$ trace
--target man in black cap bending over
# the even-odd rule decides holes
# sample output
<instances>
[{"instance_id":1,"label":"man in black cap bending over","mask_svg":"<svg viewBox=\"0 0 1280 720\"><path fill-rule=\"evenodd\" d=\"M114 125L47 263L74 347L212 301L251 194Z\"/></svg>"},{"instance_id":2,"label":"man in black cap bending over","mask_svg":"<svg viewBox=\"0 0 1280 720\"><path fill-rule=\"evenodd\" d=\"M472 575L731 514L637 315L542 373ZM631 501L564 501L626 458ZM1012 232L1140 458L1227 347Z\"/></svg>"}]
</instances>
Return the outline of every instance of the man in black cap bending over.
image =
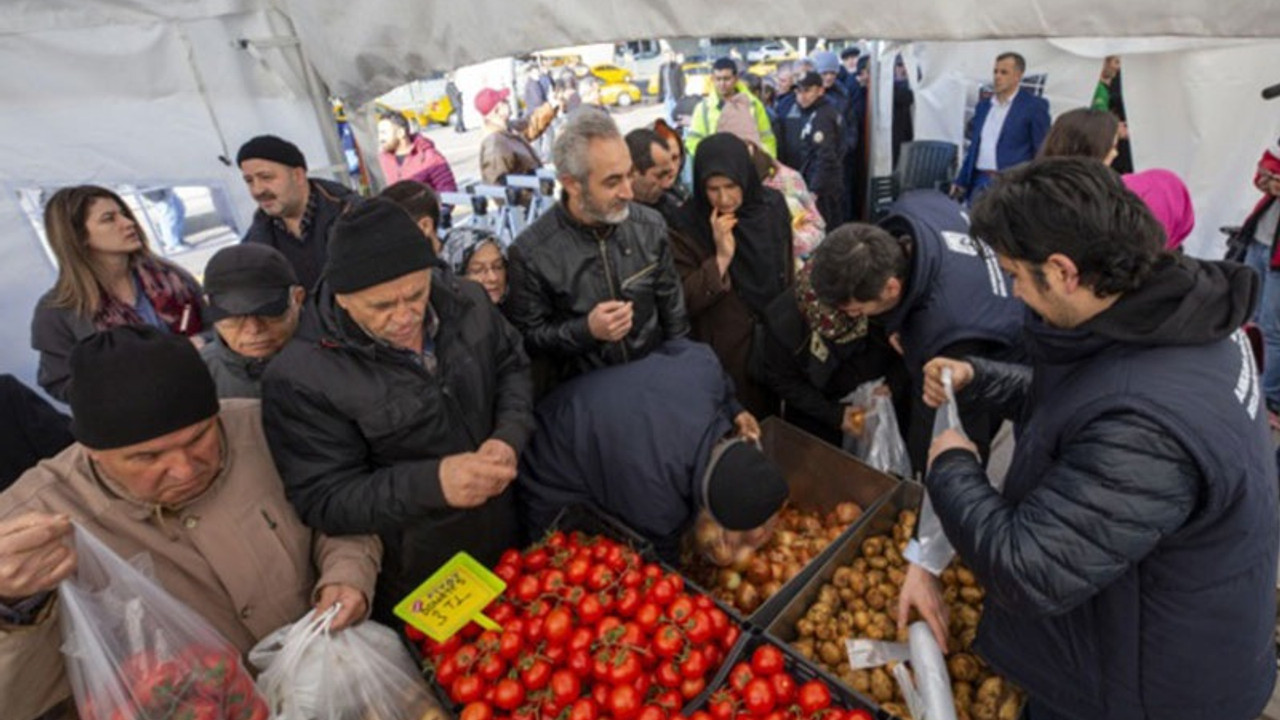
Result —
<instances>
[{"instance_id":1,"label":"man in black cap bending over","mask_svg":"<svg viewBox=\"0 0 1280 720\"><path fill-rule=\"evenodd\" d=\"M261 377L269 361L277 355L293 337L297 329L305 293L288 261L279 251L267 246L242 244L224 248L213 256L206 267L204 278L206 302L217 333L216 339L201 348L201 355L214 379L219 397L259 398Z\"/></svg>"},{"instance_id":2,"label":"man in black cap bending over","mask_svg":"<svg viewBox=\"0 0 1280 720\"><path fill-rule=\"evenodd\" d=\"M321 179L308 179L305 157L296 145L273 135L262 135L249 140L238 151L236 161L251 195L260 208L242 242L265 244L282 252L295 270L302 286L309 291L313 288L324 267L329 231L336 219L358 198L351 190L335 182Z\"/></svg>"},{"instance_id":3,"label":"man in black cap bending over","mask_svg":"<svg viewBox=\"0 0 1280 720\"><path fill-rule=\"evenodd\" d=\"M258 400L217 400L211 378L194 347L184 338L143 326L122 326L87 337L71 352L73 432L78 442L28 471L0 497L0 692L5 720L76 717L63 659L57 585L74 573L77 561L72 522L125 558L148 554L156 580L168 593L205 619L242 653L279 627L297 620L310 609L343 604L335 620L342 627L361 621L367 614L380 561L379 541L371 536L325 537L304 526L286 498L263 434Z\"/></svg>"},{"instance_id":4,"label":"man in black cap bending over","mask_svg":"<svg viewBox=\"0 0 1280 720\"><path fill-rule=\"evenodd\" d=\"M316 336L297 337L268 368L263 380L264 420L272 450L294 506L309 525L331 534L376 533L383 537L387 557L375 605L375 616L390 620L392 607L458 551L466 551L483 563L495 563L501 552L519 541L514 495L507 487L515 479L517 458L532 429L532 385L520 335L505 320L478 284L433 271L434 256L419 227L401 208L386 200L373 198L354 208L334 225L324 279L314 300Z\"/></svg>"},{"instance_id":5,"label":"man in black cap bending over","mask_svg":"<svg viewBox=\"0 0 1280 720\"><path fill-rule=\"evenodd\" d=\"M619 518L650 540L666 559L676 560L681 535L693 524L699 510L706 510L717 523L731 531L751 530L765 523L788 497L787 485L779 470L756 447L761 432L755 418L736 401L732 384L711 347L682 338L664 343L643 359L595 371L563 384L541 401L535 414L537 430L521 459L519 487L522 512L530 537L537 537L566 505L592 504Z\"/></svg>"}]
</instances>

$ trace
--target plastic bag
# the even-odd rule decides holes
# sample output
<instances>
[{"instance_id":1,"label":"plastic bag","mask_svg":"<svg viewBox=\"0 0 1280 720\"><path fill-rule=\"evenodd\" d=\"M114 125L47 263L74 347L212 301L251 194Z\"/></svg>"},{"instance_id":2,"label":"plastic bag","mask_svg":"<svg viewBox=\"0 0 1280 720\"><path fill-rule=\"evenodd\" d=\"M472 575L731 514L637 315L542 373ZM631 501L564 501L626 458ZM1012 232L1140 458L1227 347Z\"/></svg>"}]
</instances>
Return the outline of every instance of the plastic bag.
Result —
<instances>
[{"instance_id":1,"label":"plastic bag","mask_svg":"<svg viewBox=\"0 0 1280 720\"><path fill-rule=\"evenodd\" d=\"M444 720L445 715L430 693L414 662L394 631L370 620L334 633L329 628L340 606L335 606L323 613L310 612L297 622L279 629L259 642L249 653L249 661L262 671L258 685L278 720Z\"/></svg>"},{"instance_id":2,"label":"plastic bag","mask_svg":"<svg viewBox=\"0 0 1280 720\"><path fill-rule=\"evenodd\" d=\"M758 528L745 531L735 531L725 528L714 520L709 511L704 508L699 512L692 531L688 537L694 551L699 554L708 562L719 567L727 567L747 563L756 551L770 539L777 524L779 514L775 513L771 518Z\"/></svg>"},{"instance_id":3,"label":"plastic bag","mask_svg":"<svg viewBox=\"0 0 1280 720\"><path fill-rule=\"evenodd\" d=\"M891 395L880 389L885 387L884 379L880 378L860 385L854 392L843 398L840 402L865 410L862 434L855 436L845 434L843 448L877 470L894 474L903 478L911 478L911 466L906 446L898 427L898 422Z\"/></svg>"},{"instance_id":4,"label":"plastic bag","mask_svg":"<svg viewBox=\"0 0 1280 720\"><path fill-rule=\"evenodd\" d=\"M894 663L893 672L913 717L917 720L957 720L949 674L945 660L931 630L925 622L917 621L909 625L908 644L860 639L845 640L850 663L854 670L868 669ZM910 663L910 672L903 663Z\"/></svg>"},{"instance_id":5,"label":"plastic bag","mask_svg":"<svg viewBox=\"0 0 1280 720\"><path fill-rule=\"evenodd\" d=\"M921 508L918 532L903 554L912 563L922 566L935 576L941 575L956 553L948 540L926 492ZM944 366L940 375L947 400L936 411L932 435L935 438L950 428L967 438L961 423L952 383L952 369Z\"/></svg>"},{"instance_id":6,"label":"plastic bag","mask_svg":"<svg viewBox=\"0 0 1280 720\"><path fill-rule=\"evenodd\" d=\"M256 693L253 681L241 662L240 653L204 619L168 593L153 579L115 553L78 524L74 529L78 566L76 574L59 584L64 656L79 715L83 720L105 720L122 717L137 720L166 720L189 717L214 717L229 720L267 720L267 703Z\"/></svg>"}]
</instances>

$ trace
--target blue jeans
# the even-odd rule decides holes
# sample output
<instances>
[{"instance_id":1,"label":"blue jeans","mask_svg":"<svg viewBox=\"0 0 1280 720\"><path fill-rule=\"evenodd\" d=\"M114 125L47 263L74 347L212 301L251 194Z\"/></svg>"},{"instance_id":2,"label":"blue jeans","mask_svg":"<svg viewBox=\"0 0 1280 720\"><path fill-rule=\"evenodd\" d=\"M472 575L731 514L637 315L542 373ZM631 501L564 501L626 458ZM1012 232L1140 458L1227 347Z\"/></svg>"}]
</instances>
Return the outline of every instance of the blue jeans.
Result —
<instances>
[{"instance_id":1,"label":"blue jeans","mask_svg":"<svg viewBox=\"0 0 1280 720\"><path fill-rule=\"evenodd\" d=\"M1257 272L1262 282L1260 299L1253 321L1260 328L1264 341L1264 366L1261 381L1268 408L1280 408L1280 272L1269 269L1272 247L1253 242L1247 248L1245 263Z\"/></svg>"}]
</instances>

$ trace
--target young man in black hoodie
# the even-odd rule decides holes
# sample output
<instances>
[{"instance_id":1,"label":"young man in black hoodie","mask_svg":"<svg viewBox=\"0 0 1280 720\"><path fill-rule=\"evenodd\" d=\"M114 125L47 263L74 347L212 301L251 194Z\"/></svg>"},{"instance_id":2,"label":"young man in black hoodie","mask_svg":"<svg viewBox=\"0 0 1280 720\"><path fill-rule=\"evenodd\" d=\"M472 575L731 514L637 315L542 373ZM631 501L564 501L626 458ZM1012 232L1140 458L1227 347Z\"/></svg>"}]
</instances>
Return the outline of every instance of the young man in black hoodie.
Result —
<instances>
[{"instance_id":1,"label":"young man in black hoodie","mask_svg":"<svg viewBox=\"0 0 1280 720\"><path fill-rule=\"evenodd\" d=\"M997 253L1000 264L1014 277L1014 291L1036 314L1025 332L1031 368L983 360L935 359L926 366L926 402L942 402L941 371L949 366L961 391L958 403L991 402L1019 421L1018 440L1003 492L991 488L969 442L949 429L931 447L927 489L948 538L988 591L976 646L997 671L1029 692L1031 718L1258 717L1277 679L1273 641L1278 534L1276 469L1255 363L1241 329L1257 302L1258 278L1241 264L1192 260L1162 252L1163 233L1151 213L1112 171L1093 159L1042 159L1007 172L974 208L971 230ZM916 606L927 619L939 621L937 585L914 565L903 589L900 614Z\"/></svg>"}]
</instances>

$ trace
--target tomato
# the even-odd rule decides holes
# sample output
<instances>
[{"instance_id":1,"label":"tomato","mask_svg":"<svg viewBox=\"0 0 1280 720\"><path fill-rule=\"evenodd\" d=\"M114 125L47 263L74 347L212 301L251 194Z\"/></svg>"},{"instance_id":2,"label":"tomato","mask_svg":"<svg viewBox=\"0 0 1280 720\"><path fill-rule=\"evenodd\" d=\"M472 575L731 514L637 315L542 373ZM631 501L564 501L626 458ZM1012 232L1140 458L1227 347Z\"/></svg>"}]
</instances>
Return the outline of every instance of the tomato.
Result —
<instances>
[{"instance_id":1,"label":"tomato","mask_svg":"<svg viewBox=\"0 0 1280 720\"><path fill-rule=\"evenodd\" d=\"M483 613L500 626L503 626L510 621L515 618L515 609L511 604L504 602L495 602Z\"/></svg>"},{"instance_id":2,"label":"tomato","mask_svg":"<svg viewBox=\"0 0 1280 720\"><path fill-rule=\"evenodd\" d=\"M672 661L668 660L661 663L658 667L655 676L659 685L669 688L676 688L682 682L683 678L680 672Z\"/></svg>"},{"instance_id":3,"label":"tomato","mask_svg":"<svg viewBox=\"0 0 1280 720\"><path fill-rule=\"evenodd\" d=\"M582 585L584 584L591 569L591 563L589 559L579 557L575 557L569 561L565 568L565 577L567 582L572 585Z\"/></svg>"},{"instance_id":4,"label":"tomato","mask_svg":"<svg viewBox=\"0 0 1280 720\"><path fill-rule=\"evenodd\" d=\"M544 593L557 593L562 589L566 587L566 576L564 572L558 569L553 569L546 572L541 581L541 588Z\"/></svg>"},{"instance_id":5,"label":"tomato","mask_svg":"<svg viewBox=\"0 0 1280 720\"><path fill-rule=\"evenodd\" d=\"M695 609L692 598L686 595L680 595L673 598L667 608L667 616L681 624L692 615Z\"/></svg>"},{"instance_id":6,"label":"tomato","mask_svg":"<svg viewBox=\"0 0 1280 720\"><path fill-rule=\"evenodd\" d=\"M653 685L653 681L651 675L642 671L631 684L635 688L642 698L647 697L649 691Z\"/></svg>"},{"instance_id":7,"label":"tomato","mask_svg":"<svg viewBox=\"0 0 1280 720\"><path fill-rule=\"evenodd\" d=\"M502 564L495 568L493 572L507 584L509 589L512 582L519 576L520 572L516 567L510 565Z\"/></svg>"},{"instance_id":8,"label":"tomato","mask_svg":"<svg viewBox=\"0 0 1280 720\"><path fill-rule=\"evenodd\" d=\"M435 665L435 673L436 681L443 687L449 687L458 676L459 671L454 657L448 657Z\"/></svg>"},{"instance_id":9,"label":"tomato","mask_svg":"<svg viewBox=\"0 0 1280 720\"><path fill-rule=\"evenodd\" d=\"M611 687L602 682L594 685L591 692L591 698L599 708L607 708L608 702Z\"/></svg>"},{"instance_id":10,"label":"tomato","mask_svg":"<svg viewBox=\"0 0 1280 720\"><path fill-rule=\"evenodd\" d=\"M529 643L535 645L543 640L545 636L545 617L532 616L527 619L525 626L525 636Z\"/></svg>"},{"instance_id":11,"label":"tomato","mask_svg":"<svg viewBox=\"0 0 1280 720\"><path fill-rule=\"evenodd\" d=\"M549 556L546 550L540 548L531 551L526 554L524 558L524 564L527 569L535 572L541 570L546 567L549 562Z\"/></svg>"},{"instance_id":12,"label":"tomato","mask_svg":"<svg viewBox=\"0 0 1280 720\"><path fill-rule=\"evenodd\" d=\"M578 699L581 694L581 683L579 677L569 670L561 670L554 671L551 677L550 684L552 698L557 706L564 707L569 705Z\"/></svg>"},{"instance_id":13,"label":"tomato","mask_svg":"<svg viewBox=\"0 0 1280 720\"><path fill-rule=\"evenodd\" d=\"M460 670L465 670L470 668L479 659L479 650L473 645L467 644L460 647L453 656Z\"/></svg>"},{"instance_id":14,"label":"tomato","mask_svg":"<svg viewBox=\"0 0 1280 720\"><path fill-rule=\"evenodd\" d=\"M730 625L723 633L719 635L722 641L722 645L725 650L733 648L740 636L741 631L739 627L735 625Z\"/></svg>"},{"instance_id":15,"label":"tomato","mask_svg":"<svg viewBox=\"0 0 1280 720\"><path fill-rule=\"evenodd\" d=\"M715 608L715 603L711 598L705 595L698 595L694 598L695 608L706 611Z\"/></svg>"},{"instance_id":16,"label":"tomato","mask_svg":"<svg viewBox=\"0 0 1280 720\"><path fill-rule=\"evenodd\" d=\"M572 703L567 720L597 720L598 716L598 706L596 702L589 698L581 698Z\"/></svg>"},{"instance_id":17,"label":"tomato","mask_svg":"<svg viewBox=\"0 0 1280 720\"><path fill-rule=\"evenodd\" d=\"M685 624L686 633L691 643L700 645L710 640L712 636L713 632L711 621L706 612L702 610L695 610Z\"/></svg>"},{"instance_id":18,"label":"tomato","mask_svg":"<svg viewBox=\"0 0 1280 720\"><path fill-rule=\"evenodd\" d=\"M542 589L536 576L526 575L518 578L515 583L514 588L514 594L517 600L523 603L529 603L536 599Z\"/></svg>"},{"instance_id":19,"label":"tomato","mask_svg":"<svg viewBox=\"0 0 1280 720\"><path fill-rule=\"evenodd\" d=\"M584 649L571 651L568 657L566 665L568 669L581 678L586 678L591 674L592 668L592 660L588 651Z\"/></svg>"},{"instance_id":20,"label":"tomato","mask_svg":"<svg viewBox=\"0 0 1280 720\"><path fill-rule=\"evenodd\" d=\"M508 630L503 632L499 639L498 656L506 660L512 660L516 658L524 647L524 643L520 631L512 632Z\"/></svg>"},{"instance_id":21,"label":"tomato","mask_svg":"<svg viewBox=\"0 0 1280 720\"><path fill-rule=\"evenodd\" d=\"M673 657L677 655L683 650L685 643L684 638L676 627L669 625L661 626L653 638L652 645L654 652L661 657Z\"/></svg>"},{"instance_id":22,"label":"tomato","mask_svg":"<svg viewBox=\"0 0 1280 720\"><path fill-rule=\"evenodd\" d=\"M552 668L550 664L543 660L536 660L520 673L520 678L527 690L541 690L549 683L552 672Z\"/></svg>"},{"instance_id":23,"label":"tomato","mask_svg":"<svg viewBox=\"0 0 1280 720\"><path fill-rule=\"evenodd\" d=\"M731 670L729 676L729 685L735 691L741 694L749 682L754 679L754 674L749 664L742 662L738 662Z\"/></svg>"},{"instance_id":24,"label":"tomato","mask_svg":"<svg viewBox=\"0 0 1280 720\"><path fill-rule=\"evenodd\" d=\"M594 632L588 627L577 627L571 633L565 646L570 652L582 650L586 652L590 650L595 638Z\"/></svg>"},{"instance_id":25,"label":"tomato","mask_svg":"<svg viewBox=\"0 0 1280 720\"><path fill-rule=\"evenodd\" d=\"M757 676L770 676L780 672L784 669L784 656L781 650L772 645L764 644L755 649L751 658L751 668Z\"/></svg>"},{"instance_id":26,"label":"tomato","mask_svg":"<svg viewBox=\"0 0 1280 720\"><path fill-rule=\"evenodd\" d=\"M492 720L494 715L492 707L488 704L483 702L471 702L464 707L459 716L460 720Z\"/></svg>"},{"instance_id":27,"label":"tomato","mask_svg":"<svg viewBox=\"0 0 1280 720\"><path fill-rule=\"evenodd\" d=\"M797 690L797 683L791 675L785 672L779 672L769 677L773 687L775 696L779 705L787 705L793 702L796 696Z\"/></svg>"},{"instance_id":28,"label":"tomato","mask_svg":"<svg viewBox=\"0 0 1280 720\"><path fill-rule=\"evenodd\" d=\"M693 679L687 678L682 681L680 688L681 695L687 700L691 700L699 695L705 689L706 685L705 679L701 678Z\"/></svg>"},{"instance_id":29,"label":"tomato","mask_svg":"<svg viewBox=\"0 0 1280 720\"><path fill-rule=\"evenodd\" d=\"M182 700L174 710L175 716L186 720L223 720L223 714L220 703L212 699L196 697Z\"/></svg>"},{"instance_id":30,"label":"tomato","mask_svg":"<svg viewBox=\"0 0 1280 720\"><path fill-rule=\"evenodd\" d=\"M613 570L602 564L597 564L591 568L587 580L587 586L594 590L601 590L607 587L613 583L615 576Z\"/></svg>"},{"instance_id":31,"label":"tomato","mask_svg":"<svg viewBox=\"0 0 1280 720\"><path fill-rule=\"evenodd\" d=\"M641 569L642 575L647 579L660 579L663 574L661 567L655 563L646 563Z\"/></svg>"},{"instance_id":32,"label":"tomato","mask_svg":"<svg viewBox=\"0 0 1280 720\"><path fill-rule=\"evenodd\" d=\"M518 569L522 566L523 562L522 558L518 550L514 549L508 549L502 553L499 559L499 565L509 565Z\"/></svg>"},{"instance_id":33,"label":"tomato","mask_svg":"<svg viewBox=\"0 0 1280 720\"><path fill-rule=\"evenodd\" d=\"M623 626L623 634L618 641L624 644L634 646L640 646L646 643L647 640L645 635L638 625L632 622L626 622Z\"/></svg>"},{"instance_id":34,"label":"tomato","mask_svg":"<svg viewBox=\"0 0 1280 720\"><path fill-rule=\"evenodd\" d=\"M640 675L642 669L640 661L636 654L628 650L624 649L618 652L610 666L609 677L609 682L615 685L630 684Z\"/></svg>"},{"instance_id":35,"label":"tomato","mask_svg":"<svg viewBox=\"0 0 1280 720\"><path fill-rule=\"evenodd\" d=\"M427 638L426 634L412 625L406 623L404 626L404 632L407 638L415 643L420 643L426 640Z\"/></svg>"},{"instance_id":36,"label":"tomato","mask_svg":"<svg viewBox=\"0 0 1280 720\"><path fill-rule=\"evenodd\" d=\"M652 630L657 624L661 617L661 611L657 605L651 602L644 602L636 611L634 620L641 629L647 632Z\"/></svg>"},{"instance_id":37,"label":"tomato","mask_svg":"<svg viewBox=\"0 0 1280 720\"><path fill-rule=\"evenodd\" d=\"M751 714L759 717L766 715L773 710L776 700L772 685L768 679L757 677L747 684L741 694L745 706Z\"/></svg>"},{"instance_id":38,"label":"tomato","mask_svg":"<svg viewBox=\"0 0 1280 720\"><path fill-rule=\"evenodd\" d=\"M718 635L726 631L730 624L727 614L723 611L713 606L712 608L705 610L711 621L713 634Z\"/></svg>"},{"instance_id":39,"label":"tomato","mask_svg":"<svg viewBox=\"0 0 1280 720\"><path fill-rule=\"evenodd\" d=\"M569 610L562 606L551 611L546 617L543 624L543 632L546 639L551 645L560 645L567 641L573 630L573 619Z\"/></svg>"},{"instance_id":40,"label":"tomato","mask_svg":"<svg viewBox=\"0 0 1280 720\"><path fill-rule=\"evenodd\" d=\"M486 655L476 664L476 673L483 679L489 682L493 682L503 675L507 669L507 665L505 661L496 655Z\"/></svg>"},{"instance_id":41,"label":"tomato","mask_svg":"<svg viewBox=\"0 0 1280 720\"><path fill-rule=\"evenodd\" d=\"M648 705L642 708L636 720L667 720L667 713L661 708L655 705Z\"/></svg>"},{"instance_id":42,"label":"tomato","mask_svg":"<svg viewBox=\"0 0 1280 720\"><path fill-rule=\"evenodd\" d=\"M621 575L621 582L624 587L633 588L639 588L643 582L644 578L643 574L638 570L634 568L629 568Z\"/></svg>"},{"instance_id":43,"label":"tomato","mask_svg":"<svg viewBox=\"0 0 1280 720\"><path fill-rule=\"evenodd\" d=\"M707 707L708 711L714 720L734 720L735 714L735 706L733 698L728 692L722 691L718 691L713 696Z\"/></svg>"},{"instance_id":44,"label":"tomato","mask_svg":"<svg viewBox=\"0 0 1280 720\"><path fill-rule=\"evenodd\" d=\"M542 654L546 660L554 666L560 665L567 655L568 651L565 645L552 645L544 648Z\"/></svg>"},{"instance_id":45,"label":"tomato","mask_svg":"<svg viewBox=\"0 0 1280 720\"><path fill-rule=\"evenodd\" d=\"M606 539L601 536L595 546L591 548L591 557L596 563L603 562L608 555L612 544Z\"/></svg>"},{"instance_id":46,"label":"tomato","mask_svg":"<svg viewBox=\"0 0 1280 720\"><path fill-rule=\"evenodd\" d=\"M609 550L604 559L605 564L611 569L618 573L624 572L629 567L629 554L621 545L614 545Z\"/></svg>"},{"instance_id":47,"label":"tomato","mask_svg":"<svg viewBox=\"0 0 1280 720\"><path fill-rule=\"evenodd\" d=\"M472 675L464 675L456 678L450 687L450 695L454 702L461 704L472 703L480 698L484 690L482 682L478 676Z\"/></svg>"},{"instance_id":48,"label":"tomato","mask_svg":"<svg viewBox=\"0 0 1280 720\"><path fill-rule=\"evenodd\" d=\"M831 702L830 691L821 681L814 680L804 683L800 688L798 694L798 702L803 712L807 715L829 707Z\"/></svg>"},{"instance_id":49,"label":"tomato","mask_svg":"<svg viewBox=\"0 0 1280 720\"><path fill-rule=\"evenodd\" d=\"M610 616L602 619L596 626L596 636L598 640L610 642L616 642L625 632L622 628L622 621L616 617Z\"/></svg>"},{"instance_id":50,"label":"tomato","mask_svg":"<svg viewBox=\"0 0 1280 720\"><path fill-rule=\"evenodd\" d=\"M559 549L565 547L567 543L567 537L563 531L557 530L549 535L544 541L544 544L548 547L555 549Z\"/></svg>"},{"instance_id":51,"label":"tomato","mask_svg":"<svg viewBox=\"0 0 1280 720\"><path fill-rule=\"evenodd\" d=\"M695 711L689 718L689 720L713 720L710 715L710 714L705 711Z\"/></svg>"},{"instance_id":52,"label":"tomato","mask_svg":"<svg viewBox=\"0 0 1280 720\"><path fill-rule=\"evenodd\" d=\"M611 715L617 720L630 720L638 715L642 699L639 693L631 685L620 685L612 688L609 692L606 708Z\"/></svg>"},{"instance_id":53,"label":"tomato","mask_svg":"<svg viewBox=\"0 0 1280 720\"><path fill-rule=\"evenodd\" d=\"M657 580L649 590L648 596L650 600L665 608L672 601L676 594L674 587L669 577Z\"/></svg>"},{"instance_id":54,"label":"tomato","mask_svg":"<svg viewBox=\"0 0 1280 720\"><path fill-rule=\"evenodd\" d=\"M873 720L873 715L865 709L858 708L849 710L845 713L845 720Z\"/></svg>"},{"instance_id":55,"label":"tomato","mask_svg":"<svg viewBox=\"0 0 1280 720\"><path fill-rule=\"evenodd\" d=\"M596 594L588 593L578 600L576 608L579 620L585 625L593 625L603 617L605 610Z\"/></svg>"},{"instance_id":56,"label":"tomato","mask_svg":"<svg viewBox=\"0 0 1280 720\"><path fill-rule=\"evenodd\" d=\"M635 615L641 603L641 594L636 588L626 588L619 596L615 606L616 611L624 617L631 617Z\"/></svg>"},{"instance_id":57,"label":"tomato","mask_svg":"<svg viewBox=\"0 0 1280 720\"><path fill-rule=\"evenodd\" d=\"M706 675L708 668L704 657L702 653L695 648L689 654L685 661L680 665L680 673L685 678L692 679L701 678Z\"/></svg>"},{"instance_id":58,"label":"tomato","mask_svg":"<svg viewBox=\"0 0 1280 720\"><path fill-rule=\"evenodd\" d=\"M525 689L518 681L505 677L494 686L494 704L498 707L508 711L517 709L525 700Z\"/></svg>"},{"instance_id":59,"label":"tomato","mask_svg":"<svg viewBox=\"0 0 1280 720\"><path fill-rule=\"evenodd\" d=\"M683 592L685 585L683 577L677 574L673 573L665 576L672 586L673 592L677 594Z\"/></svg>"}]
</instances>

